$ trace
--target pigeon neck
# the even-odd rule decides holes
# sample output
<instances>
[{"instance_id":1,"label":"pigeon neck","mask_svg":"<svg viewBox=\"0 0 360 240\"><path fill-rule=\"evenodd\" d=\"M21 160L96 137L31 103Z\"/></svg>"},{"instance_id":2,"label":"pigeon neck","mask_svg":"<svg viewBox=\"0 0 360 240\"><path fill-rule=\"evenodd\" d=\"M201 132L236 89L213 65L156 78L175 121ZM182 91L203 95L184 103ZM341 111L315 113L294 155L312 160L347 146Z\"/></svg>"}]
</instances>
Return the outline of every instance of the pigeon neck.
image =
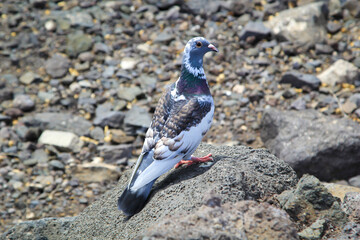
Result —
<instances>
[{"instance_id":1,"label":"pigeon neck","mask_svg":"<svg viewBox=\"0 0 360 240\"><path fill-rule=\"evenodd\" d=\"M202 67L202 66L199 68L195 68L190 65L187 65L183 63L181 70L181 74L177 84L177 89L180 94L191 95L210 95L210 91L206 80L204 71Z\"/></svg>"}]
</instances>

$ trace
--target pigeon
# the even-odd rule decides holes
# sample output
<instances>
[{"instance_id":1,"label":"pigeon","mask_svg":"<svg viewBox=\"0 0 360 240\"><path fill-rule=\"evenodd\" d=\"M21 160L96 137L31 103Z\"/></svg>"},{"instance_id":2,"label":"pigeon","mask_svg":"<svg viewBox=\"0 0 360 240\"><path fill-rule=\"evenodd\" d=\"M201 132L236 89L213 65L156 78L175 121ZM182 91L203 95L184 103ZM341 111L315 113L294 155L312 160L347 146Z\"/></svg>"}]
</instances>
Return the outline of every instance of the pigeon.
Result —
<instances>
[{"instance_id":1,"label":"pigeon","mask_svg":"<svg viewBox=\"0 0 360 240\"><path fill-rule=\"evenodd\" d=\"M206 78L203 66L203 57L206 53L211 51L218 52L216 47L203 37L196 37L188 41L185 47L183 56L180 76L177 81L168 87L160 99L155 110L153 118L149 128L146 133L142 151L138 159L128 184L122 194L118 199L118 209L122 211L126 216L131 216L141 211L145 204L154 183L158 177L167 172L174 167L177 168L184 164L189 165L200 162L213 161L211 154L198 158L192 155L211 126L214 112L214 104Z\"/></svg>"}]
</instances>

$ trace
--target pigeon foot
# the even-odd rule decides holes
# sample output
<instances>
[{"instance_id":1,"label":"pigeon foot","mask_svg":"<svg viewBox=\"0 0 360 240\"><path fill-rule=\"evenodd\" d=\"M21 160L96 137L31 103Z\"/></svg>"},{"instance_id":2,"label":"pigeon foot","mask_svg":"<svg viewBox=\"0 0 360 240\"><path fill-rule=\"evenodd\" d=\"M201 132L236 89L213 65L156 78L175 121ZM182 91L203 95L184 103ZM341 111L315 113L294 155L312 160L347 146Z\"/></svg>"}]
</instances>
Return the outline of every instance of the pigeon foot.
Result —
<instances>
[{"instance_id":1,"label":"pigeon foot","mask_svg":"<svg viewBox=\"0 0 360 240\"><path fill-rule=\"evenodd\" d=\"M193 164L198 163L202 163L210 161L213 161L212 155L211 153L203 157L197 157L191 156L191 159L189 160L182 160L175 165L175 169L181 166L182 165L186 164L187 166L187 167Z\"/></svg>"}]
</instances>

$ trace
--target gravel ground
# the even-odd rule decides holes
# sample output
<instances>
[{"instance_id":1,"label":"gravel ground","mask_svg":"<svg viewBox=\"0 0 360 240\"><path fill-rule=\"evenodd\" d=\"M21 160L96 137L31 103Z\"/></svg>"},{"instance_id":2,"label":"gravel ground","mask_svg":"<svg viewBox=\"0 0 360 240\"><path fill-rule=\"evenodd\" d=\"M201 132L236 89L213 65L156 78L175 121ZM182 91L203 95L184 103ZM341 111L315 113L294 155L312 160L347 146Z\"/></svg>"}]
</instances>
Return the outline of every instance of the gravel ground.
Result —
<instances>
[{"instance_id":1,"label":"gravel ground","mask_svg":"<svg viewBox=\"0 0 360 240\"><path fill-rule=\"evenodd\" d=\"M203 36L219 48L219 53L205 56L204 66L216 106L213 126L203 141L214 144L241 145L264 147L259 131L261 118L265 109L272 107L281 110L313 109L324 114L348 118L360 123L360 2L355 0L318 2L309 0L197 1L98 1L94 0L82 1L7 0L0 3L0 170L0 232L4 231L19 222L38 218L76 215L108 189L112 188L123 171L132 165L140 151L144 134L161 93L166 85L176 80L179 75L183 46L193 36ZM351 185L360 184L356 177L349 181Z\"/></svg>"}]
</instances>

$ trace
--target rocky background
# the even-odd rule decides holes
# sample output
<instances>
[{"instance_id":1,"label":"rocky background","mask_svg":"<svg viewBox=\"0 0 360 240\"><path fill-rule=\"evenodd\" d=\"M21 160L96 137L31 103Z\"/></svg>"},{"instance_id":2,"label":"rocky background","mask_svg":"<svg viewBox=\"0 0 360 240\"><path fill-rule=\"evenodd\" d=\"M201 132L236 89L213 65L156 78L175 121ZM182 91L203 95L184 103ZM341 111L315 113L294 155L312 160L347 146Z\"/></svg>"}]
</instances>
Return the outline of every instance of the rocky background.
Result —
<instances>
[{"instance_id":1,"label":"rocky background","mask_svg":"<svg viewBox=\"0 0 360 240\"><path fill-rule=\"evenodd\" d=\"M108 202L109 210L114 211L116 198L124 182L124 172L134 164L142 146L143 137L161 93L166 85L176 80L179 73L183 48L189 38L203 35L218 47L219 52L205 56L204 66L216 106L213 126L203 141L216 145L264 147L287 163L281 168L269 168L273 171L261 174L276 176L290 165L299 177L304 176L297 185L293 175L285 182L277 182L270 186L252 185L226 178L229 186L242 186L243 193L227 192L236 199L218 197L223 204L207 204L213 197L196 202L196 206L206 203L202 208L191 208L194 213L193 217L180 213L169 215L170 210L161 209L142 215L153 217L162 211L156 226L145 232L130 229L145 236L170 236L165 227L172 223L168 220L175 217L185 223L190 223L200 215L210 220L216 216L224 223L235 217L226 215L232 213L240 219L253 219L223 227L231 238L231 229L236 225L247 237L263 234L245 226L245 222L256 221L256 210L263 211L264 216L286 224L278 228L284 239L357 238L360 234L360 214L356 204L360 205L359 192L360 177L360 2L356 0L290 0L190 1L174 0L152 1L80 1L9 0L0 2L0 203L0 232L5 232L17 223L48 217L61 217L57 226L66 226L87 217L72 218L110 189L117 185L118 190L110 192L113 202ZM228 155L240 161L249 156L249 152L233 156L231 150ZM48 226L41 220L17 226ZM175 232L186 234L179 225ZM226 158L224 153L220 149L217 155ZM95 204L86 214L99 207ZM274 159L270 156L255 159ZM265 201L262 205L252 200ZM258 194L249 194L257 188ZM216 227L220 222L211 222Z\"/></svg>"}]
</instances>

